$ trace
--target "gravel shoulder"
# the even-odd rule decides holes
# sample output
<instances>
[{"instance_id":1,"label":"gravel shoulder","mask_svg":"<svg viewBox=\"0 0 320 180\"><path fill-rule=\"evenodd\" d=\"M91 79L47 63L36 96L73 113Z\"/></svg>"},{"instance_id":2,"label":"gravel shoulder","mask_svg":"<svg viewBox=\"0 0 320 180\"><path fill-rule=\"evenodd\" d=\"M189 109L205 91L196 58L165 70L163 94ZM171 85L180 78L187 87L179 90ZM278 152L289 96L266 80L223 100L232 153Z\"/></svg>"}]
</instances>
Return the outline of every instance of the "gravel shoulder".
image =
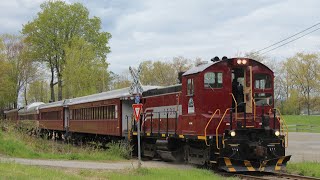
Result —
<instances>
[{"instance_id":1,"label":"gravel shoulder","mask_svg":"<svg viewBox=\"0 0 320 180\"><path fill-rule=\"evenodd\" d=\"M0 161L3 162L12 162L27 165L34 165L52 167L68 168L87 169L91 169L112 170L131 169L139 167L138 166L138 162L137 160L133 160L112 162L92 162L84 161L62 160L48 160L30 159L18 158L4 157L0 157ZM153 168L159 168L164 167L171 168L188 169L193 167L191 165L183 164L177 164L160 161L142 161L142 167Z\"/></svg>"}]
</instances>

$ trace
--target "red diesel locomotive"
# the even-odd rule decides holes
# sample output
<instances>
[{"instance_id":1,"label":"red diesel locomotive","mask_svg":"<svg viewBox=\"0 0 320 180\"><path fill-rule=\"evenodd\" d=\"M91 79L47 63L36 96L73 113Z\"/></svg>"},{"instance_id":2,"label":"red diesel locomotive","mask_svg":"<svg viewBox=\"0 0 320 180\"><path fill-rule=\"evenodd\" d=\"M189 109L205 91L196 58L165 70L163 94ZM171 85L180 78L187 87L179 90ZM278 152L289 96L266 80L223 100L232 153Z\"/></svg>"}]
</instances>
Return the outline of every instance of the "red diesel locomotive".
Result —
<instances>
[{"instance_id":1,"label":"red diesel locomotive","mask_svg":"<svg viewBox=\"0 0 320 180\"><path fill-rule=\"evenodd\" d=\"M242 171L278 171L283 169L291 156L285 156L285 149L287 145L288 132L286 125L279 112L274 106L274 76L272 70L260 62L246 58L213 58L211 63L206 63L193 68L182 74L181 79L181 84L167 87L160 87L144 86L141 101L144 111L141 116L142 155L149 158L160 157L165 160L182 161L199 165L212 164L223 170L231 172ZM129 88L117 90L67 100L38 106L40 115L38 120L41 128L46 128L53 132L81 140L94 138L111 139L109 138L128 139L136 148L137 136L136 125L132 117L133 111L131 106L134 102L134 96L129 93ZM11 118L15 116L7 112L7 116Z\"/></svg>"}]
</instances>

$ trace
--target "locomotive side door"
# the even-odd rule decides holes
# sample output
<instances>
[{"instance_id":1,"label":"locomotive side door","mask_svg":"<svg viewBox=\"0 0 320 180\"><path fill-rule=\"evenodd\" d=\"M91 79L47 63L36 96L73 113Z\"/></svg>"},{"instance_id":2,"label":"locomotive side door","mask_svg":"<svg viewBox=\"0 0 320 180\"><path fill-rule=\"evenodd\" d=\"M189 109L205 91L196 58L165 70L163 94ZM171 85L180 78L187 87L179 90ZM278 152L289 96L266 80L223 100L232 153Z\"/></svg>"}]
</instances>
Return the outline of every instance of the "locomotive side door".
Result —
<instances>
[{"instance_id":1,"label":"locomotive side door","mask_svg":"<svg viewBox=\"0 0 320 180\"><path fill-rule=\"evenodd\" d=\"M244 108L243 103L247 102L245 100L244 94L246 87L245 70L246 69L237 67L232 69L232 93L236 101L238 106L237 108L238 112L244 112ZM235 108L235 104L236 105L232 97L231 99L232 103L232 107Z\"/></svg>"}]
</instances>

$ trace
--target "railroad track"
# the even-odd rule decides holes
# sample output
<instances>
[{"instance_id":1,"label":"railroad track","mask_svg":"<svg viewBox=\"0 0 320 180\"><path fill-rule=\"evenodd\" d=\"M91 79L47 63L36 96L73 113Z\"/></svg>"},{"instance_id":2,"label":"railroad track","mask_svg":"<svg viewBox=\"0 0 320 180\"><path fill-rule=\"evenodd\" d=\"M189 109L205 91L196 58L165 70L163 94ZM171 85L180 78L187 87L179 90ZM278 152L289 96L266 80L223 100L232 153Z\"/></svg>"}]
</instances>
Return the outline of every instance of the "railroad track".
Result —
<instances>
[{"instance_id":1,"label":"railroad track","mask_svg":"<svg viewBox=\"0 0 320 180\"><path fill-rule=\"evenodd\" d=\"M234 174L228 173L223 173L220 175L225 176L232 177L237 177L244 180L276 180L280 179L293 180L320 180L320 178L311 177L298 175L283 173L274 173L260 172L257 172L253 173L238 173Z\"/></svg>"}]
</instances>

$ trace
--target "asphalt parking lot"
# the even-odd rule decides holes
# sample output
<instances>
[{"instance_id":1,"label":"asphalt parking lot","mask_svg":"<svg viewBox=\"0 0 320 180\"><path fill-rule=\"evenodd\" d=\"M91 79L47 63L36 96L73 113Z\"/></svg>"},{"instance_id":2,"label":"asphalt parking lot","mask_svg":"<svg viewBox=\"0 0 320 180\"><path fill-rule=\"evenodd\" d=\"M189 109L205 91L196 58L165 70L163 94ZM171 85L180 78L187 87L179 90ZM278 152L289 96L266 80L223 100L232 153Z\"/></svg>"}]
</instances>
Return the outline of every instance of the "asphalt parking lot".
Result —
<instances>
[{"instance_id":1,"label":"asphalt parking lot","mask_svg":"<svg viewBox=\"0 0 320 180\"><path fill-rule=\"evenodd\" d=\"M289 138L288 140L289 144L287 149L286 152L287 155L292 155L291 160L289 161L294 162L311 161L320 162L320 133L313 133L293 132L289 132Z\"/></svg>"}]
</instances>

